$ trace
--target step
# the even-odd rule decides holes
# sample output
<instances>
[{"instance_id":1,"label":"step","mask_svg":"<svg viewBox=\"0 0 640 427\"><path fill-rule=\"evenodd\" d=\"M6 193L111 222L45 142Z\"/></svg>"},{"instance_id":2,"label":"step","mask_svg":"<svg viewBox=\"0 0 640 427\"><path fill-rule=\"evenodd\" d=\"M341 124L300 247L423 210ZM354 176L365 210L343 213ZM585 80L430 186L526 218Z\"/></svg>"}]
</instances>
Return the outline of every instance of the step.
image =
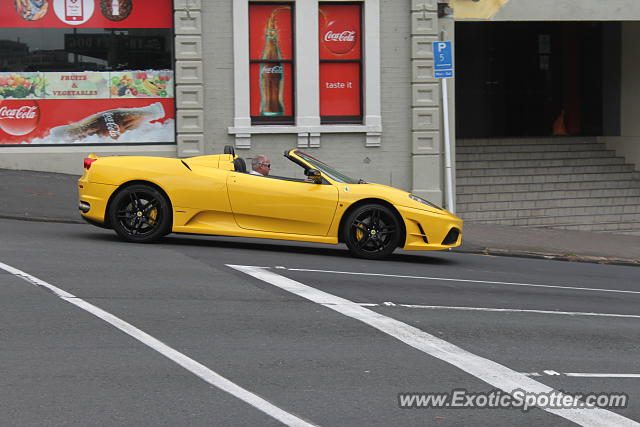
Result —
<instances>
[{"instance_id":1,"label":"step","mask_svg":"<svg viewBox=\"0 0 640 427\"><path fill-rule=\"evenodd\" d=\"M579 224L594 224L610 222L631 223L636 222L640 222L640 213L625 213L623 214L598 214L566 215L540 215L536 216L494 219L472 219L462 218L468 221L480 224L487 224L536 227L553 226L561 226Z\"/></svg>"},{"instance_id":2,"label":"step","mask_svg":"<svg viewBox=\"0 0 640 427\"><path fill-rule=\"evenodd\" d=\"M508 160L512 161L521 160L537 160L579 158L611 158L615 157L615 150L590 150L586 151L560 151L538 152L533 153L529 152L504 152L482 153L456 153L456 161L501 161Z\"/></svg>"},{"instance_id":3,"label":"step","mask_svg":"<svg viewBox=\"0 0 640 427\"><path fill-rule=\"evenodd\" d=\"M582 143L580 144L553 145L533 144L528 144L508 146L502 145L464 146L456 145L456 154L489 153L527 153L554 152L556 151L561 152L572 151L570 152L591 151L606 151L606 144L602 143Z\"/></svg>"},{"instance_id":4,"label":"step","mask_svg":"<svg viewBox=\"0 0 640 427\"><path fill-rule=\"evenodd\" d=\"M457 184L457 196L462 195L519 193L557 191L601 190L626 189L640 189L640 180L630 180L599 180L589 181L567 182L532 183L512 184L488 184L476 183L464 185Z\"/></svg>"},{"instance_id":5,"label":"step","mask_svg":"<svg viewBox=\"0 0 640 427\"><path fill-rule=\"evenodd\" d=\"M510 168L524 168L547 167L574 166L591 166L614 165L621 165L625 163L625 157L595 157L593 158L572 158L550 159L534 159L502 160L466 161L456 161L456 167L458 171L475 169Z\"/></svg>"},{"instance_id":6,"label":"step","mask_svg":"<svg viewBox=\"0 0 640 427\"><path fill-rule=\"evenodd\" d=\"M462 138L456 140L456 146L503 145L518 145L522 144L533 145L557 145L570 144L591 143L595 143L598 141L593 137L543 137L539 138L502 138L480 139L466 139Z\"/></svg>"},{"instance_id":7,"label":"step","mask_svg":"<svg viewBox=\"0 0 640 427\"><path fill-rule=\"evenodd\" d=\"M564 198L510 201L484 201L462 202L458 201L456 205L459 213L483 211L497 211L519 209L565 208L584 207L603 207L638 206L640 209L640 197L636 196L630 197L591 197L577 198L579 197Z\"/></svg>"},{"instance_id":8,"label":"step","mask_svg":"<svg viewBox=\"0 0 640 427\"><path fill-rule=\"evenodd\" d=\"M459 169L455 172L458 178L471 177L510 176L519 176L542 175L546 176L559 175L571 175L589 173L589 174L600 173L612 173L635 172L634 165L628 164L614 164L616 165L562 166L520 167L486 168L478 169Z\"/></svg>"},{"instance_id":9,"label":"step","mask_svg":"<svg viewBox=\"0 0 640 427\"><path fill-rule=\"evenodd\" d=\"M538 175L510 175L496 176L470 177L457 177L456 181L458 185L476 185L481 184L485 185L504 184L518 184L541 183L554 183L573 182L602 180L603 181L626 180L636 180L640 179L640 172L615 172L613 173L584 173L564 174L546 175L542 174Z\"/></svg>"},{"instance_id":10,"label":"step","mask_svg":"<svg viewBox=\"0 0 640 427\"><path fill-rule=\"evenodd\" d=\"M457 193L456 200L457 204L475 202L509 202L533 200L549 200L573 198L592 198L615 197L636 197L640 198L640 188L609 188L607 189L559 190L539 191L513 192L474 193L466 194Z\"/></svg>"},{"instance_id":11,"label":"step","mask_svg":"<svg viewBox=\"0 0 640 427\"><path fill-rule=\"evenodd\" d=\"M640 236L640 230L621 230L617 232L610 232L608 233L614 234L618 234L636 236Z\"/></svg>"},{"instance_id":12,"label":"step","mask_svg":"<svg viewBox=\"0 0 640 427\"><path fill-rule=\"evenodd\" d=\"M562 226L563 229L581 231L609 232L613 233L640 232L640 221L636 221L634 222L605 222L594 224L566 224Z\"/></svg>"},{"instance_id":13,"label":"step","mask_svg":"<svg viewBox=\"0 0 640 427\"><path fill-rule=\"evenodd\" d=\"M472 221L481 220L493 220L544 217L561 217L575 215L608 215L631 214L637 215L640 221L640 205L636 204L629 205L609 206L588 206L566 207L551 207L529 208L501 210L478 210L465 212L460 210L458 212L463 219Z\"/></svg>"}]
</instances>

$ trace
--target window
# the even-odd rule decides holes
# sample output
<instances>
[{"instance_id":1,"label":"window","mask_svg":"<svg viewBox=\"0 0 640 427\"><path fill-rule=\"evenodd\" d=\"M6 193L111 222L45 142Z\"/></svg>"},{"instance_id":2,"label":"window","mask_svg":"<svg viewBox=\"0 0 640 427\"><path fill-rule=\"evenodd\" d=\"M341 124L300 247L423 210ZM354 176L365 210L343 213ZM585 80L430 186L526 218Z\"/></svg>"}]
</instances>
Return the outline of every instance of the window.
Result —
<instances>
[{"instance_id":1,"label":"window","mask_svg":"<svg viewBox=\"0 0 640 427\"><path fill-rule=\"evenodd\" d=\"M173 66L173 0L155 0L153 8L135 7L128 1L60 0L56 1L16 1L6 5L0 18L0 145L48 145L138 143L175 143L175 112Z\"/></svg>"},{"instance_id":2,"label":"window","mask_svg":"<svg viewBox=\"0 0 640 427\"><path fill-rule=\"evenodd\" d=\"M293 3L251 3L250 8L249 20L250 66L251 120L253 124L294 124L294 116L293 89L294 85L293 58Z\"/></svg>"},{"instance_id":3,"label":"window","mask_svg":"<svg viewBox=\"0 0 640 427\"><path fill-rule=\"evenodd\" d=\"M319 11L319 50L320 72L320 109L321 123L362 123L361 74L362 76L361 31L361 3L350 4L340 3L321 3Z\"/></svg>"},{"instance_id":4,"label":"window","mask_svg":"<svg viewBox=\"0 0 640 427\"><path fill-rule=\"evenodd\" d=\"M298 134L298 147L318 147L323 133L366 133L366 146L379 146L382 131L380 85L380 0L320 2L316 0L302 0L273 2L233 0L234 96L234 121L227 131L235 136L237 148L250 148L252 134ZM261 113L261 87L270 87L259 78L266 68L281 75L268 80L278 82L271 87L278 87L278 96L270 115ZM269 32L277 34L280 56L271 57L266 41ZM270 16L277 10L271 27L277 27L276 31L268 31ZM366 28L366 39L360 32ZM325 34L329 39L323 42Z\"/></svg>"}]
</instances>

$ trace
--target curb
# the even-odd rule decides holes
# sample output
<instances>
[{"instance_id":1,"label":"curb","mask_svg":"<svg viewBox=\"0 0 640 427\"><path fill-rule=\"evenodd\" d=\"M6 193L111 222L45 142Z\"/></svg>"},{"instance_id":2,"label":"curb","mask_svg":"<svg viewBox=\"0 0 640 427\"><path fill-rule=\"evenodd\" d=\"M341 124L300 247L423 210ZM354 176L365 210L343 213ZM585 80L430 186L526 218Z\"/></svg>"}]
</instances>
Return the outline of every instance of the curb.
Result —
<instances>
[{"instance_id":1,"label":"curb","mask_svg":"<svg viewBox=\"0 0 640 427\"><path fill-rule=\"evenodd\" d=\"M0 219L5 219L25 221L38 222L56 223L77 224L85 224L86 222L82 220L77 220L60 218L40 217L25 216L15 215L10 215L0 214Z\"/></svg>"},{"instance_id":2,"label":"curb","mask_svg":"<svg viewBox=\"0 0 640 427\"><path fill-rule=\"evenodd\" d=\"M482 249L451 249L452 252L497 256L517 257L522 258L539 259L587 263L617 265L640 267L640 259L629 259L610 257L591 256L581 255L572 255L549 253L511 250L505 249L484 248Z\"/></svg>"}]
</instances>

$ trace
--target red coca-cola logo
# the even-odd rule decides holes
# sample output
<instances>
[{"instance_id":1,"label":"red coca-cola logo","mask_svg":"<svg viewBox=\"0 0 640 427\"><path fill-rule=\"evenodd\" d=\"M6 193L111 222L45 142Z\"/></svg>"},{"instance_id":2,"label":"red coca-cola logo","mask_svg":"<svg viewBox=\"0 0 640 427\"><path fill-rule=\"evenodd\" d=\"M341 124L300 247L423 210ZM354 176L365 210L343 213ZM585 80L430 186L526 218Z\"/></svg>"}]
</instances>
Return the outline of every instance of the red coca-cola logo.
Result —
<instances>
[{"instance_id":1,"label":"red coca-cola logo","mask_svg":"<svg viewBox=\"0 0 640 427\"><path fill-rule=\"evenodd\" d=\"M37 126L40 119L40 107L36 101L22 100L10 100L4 101L0 104L0 129L11 135L18 136L25 135L33 131Z\"/></svg>"},{"instance_id":2,"label":"red coca-cola logo","mask_svg":"<svg viewBox=\"0 0 640 427\"><path fill-rule=\"evenodd\" d=\"M324 28L322 34L322 41L329 50L335 54L345 54L352 50L356 44L358 36L357 31L349 24L340 22L335 20L328 23Z\"/></svg>"}]
</instances>

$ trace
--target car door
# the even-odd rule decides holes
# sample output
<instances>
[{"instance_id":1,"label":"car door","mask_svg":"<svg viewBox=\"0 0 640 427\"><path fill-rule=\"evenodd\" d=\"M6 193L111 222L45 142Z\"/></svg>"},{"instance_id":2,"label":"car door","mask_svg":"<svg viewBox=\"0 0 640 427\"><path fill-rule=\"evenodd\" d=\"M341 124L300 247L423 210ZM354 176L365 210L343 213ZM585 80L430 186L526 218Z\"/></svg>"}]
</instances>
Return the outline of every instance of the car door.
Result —
<instances>
[{"instance_id":1,"label":"car door","mask_svg":"<svg viewBox=\"0 0 640 427\"><path fill-rule=\"evenodd\" d=\"M233 215L238 226L246 229L269 232L322 236L327 234L335 212L338 200L338 190L332 184L318 184L296 180L289 180L267 177L235 172L230 174L227 181L229 198Z\"/></svg>"}]
</instances>

